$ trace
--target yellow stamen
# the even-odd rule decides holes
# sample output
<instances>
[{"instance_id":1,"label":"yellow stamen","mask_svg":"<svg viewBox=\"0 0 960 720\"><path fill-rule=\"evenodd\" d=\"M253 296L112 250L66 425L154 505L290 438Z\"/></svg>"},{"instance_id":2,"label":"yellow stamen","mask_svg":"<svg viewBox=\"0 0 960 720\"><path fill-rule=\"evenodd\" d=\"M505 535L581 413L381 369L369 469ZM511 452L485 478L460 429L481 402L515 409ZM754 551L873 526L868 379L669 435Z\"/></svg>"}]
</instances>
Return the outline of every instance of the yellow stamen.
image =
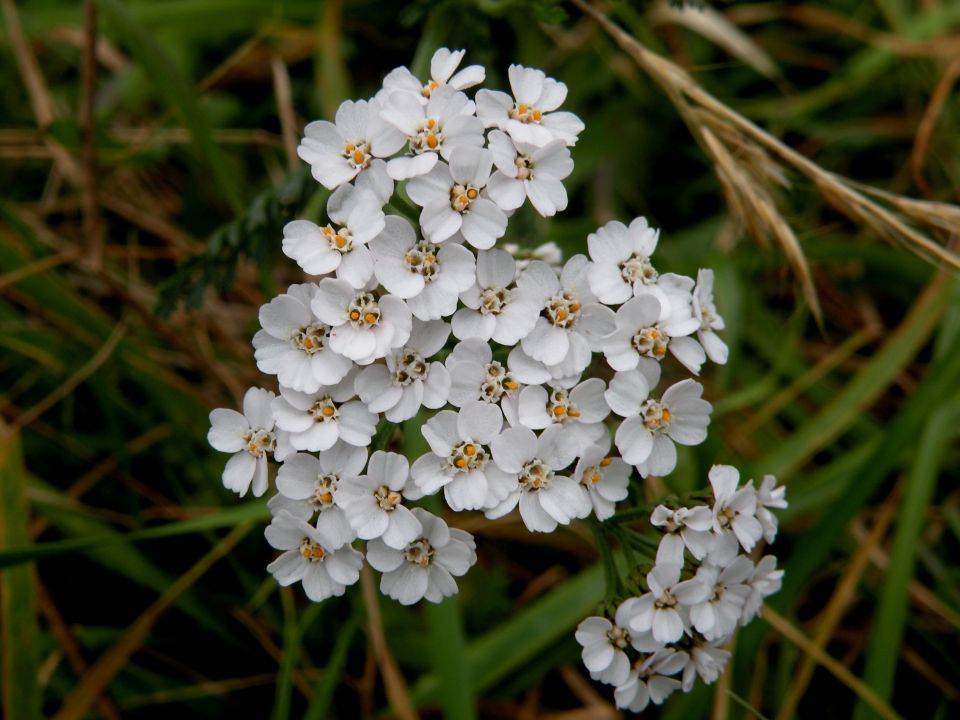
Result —
<instances>
[{"instance_id":1,"label":"yellow stamen","mask_svg":"<svg viewBox=\"0 0 960 720\"><path fill-rule=\"evenodd\" d=\"M600 467L608 467L612 462L612 458L608 457L604 457L599 463Z\"/></svg>"},{"instance_id":2,"label":"yellow stamen","mask_svg":"<svg viewBox=\"0 0 960 720\"><path fill-rule=\"evenodd\" d=\"M540 122L542 118L542 113L538 110L534 110L531 114L531 116L534 122Z\"/></svg>"},{"instance_id":3,"label":"yellow stamen","mask_svg":"<svg viewBox=\"0 0 960 720\"><path fill-rule=\"evenodd\" d=\"M476 454L476 448L473 444L469 444L464 447L464 454L471 457Z\"/></svg>"},{"instance_id":4,"label":"yellow stamen","mask_svg":"<svg viewBox=\"0 0 960 720\"><path fill-rule=\"evenodd\" d=\"M323 416L326 417L331 417L334 413L334 408L330 406L325 406L321 411Z\"/></svg>"},{"instance_id":5,"label":"yellow stamen","mask_svg":"<svg viewBox=\"0 0 960 720\"><path fill-rule=\"evenodd\" d=\"M325 504L329 504L333 502L333 496L331 492L327 492L320 495L319 498L320 501Z\"/></svg>"},{"instance_id":6,"label":"yellow stamen","mask_svg":"<svg viewBox=\"0 0 960 720\"><path fill-rule=\"evenodd\" d=\"M322 228L322 233L327 236L333 234L333 230L329 225Z\"/></svg>"},{"instance_id":7,"label":"yellow stamen","mask_svg":"<svg viewBox=\"0 0 960 720\"><path fill-rule=\"evenodd\" d=\"M576 410L572 408L570 408L567 412L568 416L574 418L580 417L581 414Z\"/></svg>"},{"instance_id":8,"label":"yellow stamen","mask_svg":"<svg viewBox=\"0 0 960 720\"><path fill-rule=\"evenodd\" d=\"M560 321L567 319L568 315L567 311L561 308L557 312L557 319Z\"/></svg>"},{"instance_id":9,"label":"yellow stamen","mask_svg":"<svg viewBox=\"0 0 960 720\"><path fill-rule=\"evenodd\" d=\"M457 468L461 468L465 467L467 463L467 459L460 457L462 458L457 458L454 463Z\"/></svg>"},{"instance_id":10,"label":"yellow stamen","mask_svg":"<svg viewBox=\"0 0 960 720\"><path fill-rule=\"evenodd\" d=\"M351 320L355 321L359 319L360 315L359 311L353 310L355 311L351 311L349 316Z\"/></svg>"},{"instance_id":11,"label":"yellow stamen","mask_svg":"<svg viewBox=\"0 0 960 720\"><path fill-rule=\"evenodd\" d=\"M353 159L356 164L362 164L364 160L364 154L359 151L353 151Z\"/></svg>"},{"instance_id":12,"label":"yellow stamen","mask_svg":"<svg viewBox=\"0 0 960 720\"><path fill-rule=\"evenodd\" d=\"M364 316L364 320L369 324L373 324L377 321L377 316L372 313L366 313Z\"/></svg>"},{"instance_id":13,"label":"yellow stamen","mask_svg":"<svg viewBox=\"0 0 960 720\"><path fill-rule=\"evenodd\" d=\"M517 110L518 114L524 114L528 111L528 107L524 104L519 104Z\"/></svg>"},{"instance_id":14,"label":"yellow stamen","mask_svg":"<svg viewBox=\"0 0 960 720\"><path fill-rule=\"evenodd\" d=\"M466 194L468 198L472 200L477 198L479 193L478 190L474 189L475 188L470 188L467 192Z\"/></svg>"},{"instance_id":15,"label":"yellow stamen","mask_svg":"<svg viewBox=\"0 0 960 720\"><path fill-rule=\"evenodd\" d=\"M552 411L555 417L562 417L566 415L568 411L565 406L560 405L554 407Z\"/></svg>"},{"instance_id":16,"label":"yellow stamen","mask_svg":"<svg viewBox=\"0 0 960 720\"><path fill-rule=\"evenodd\" d=\"M569 307L570 311L575 312L579 311L581 308L581 304L577 303L572 303Z\"/></svg>"},{"instance_id":17,"label":"yellow stamen","mask_svg":"<svg viewBox=\"0 0 960 720\"><path fill-rule=\"evenodd\" d=\"M426 140L427 144L430 149L436 149L439 143L435 135L431 133L427 136Z\"/></svg>"},{"instance_id":18,"label":"yellow stamen","mask_svg":"<svg viewBox=\"0 0 960 720\"><path fill-rule=\"evenodd\" d=\"M427 121L427 128L432 130L436 125L436 120L432 118Z\"/></svg>"},{"instance_id":19,"label":"yellow stamen","mask_svg":"<svg viewBox=\"0 0 960 720\"><path fill-rule=\"evenodd\" d=\"M602 478L602 476L598 473L593 473L590 478L591 482L595 484L599 482Z\"/></svg>"}]
</instances>

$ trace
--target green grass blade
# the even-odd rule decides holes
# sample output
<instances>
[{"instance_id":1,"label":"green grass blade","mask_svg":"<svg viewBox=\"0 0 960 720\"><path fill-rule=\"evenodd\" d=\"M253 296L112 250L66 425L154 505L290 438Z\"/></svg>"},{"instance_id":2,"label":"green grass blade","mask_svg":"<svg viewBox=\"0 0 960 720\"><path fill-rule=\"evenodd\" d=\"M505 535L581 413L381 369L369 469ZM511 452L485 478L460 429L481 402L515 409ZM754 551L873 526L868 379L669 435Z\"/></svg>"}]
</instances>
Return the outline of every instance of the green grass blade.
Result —
<instances>
[{"instance_id":1,"label":"green grass blade","mask_svg":"<svg viewBox=\"0 0 960 720\"><path fill-rule=\"evenodd\" d=\"M202 532L214 529L233 526L248 520L265 521L270 515L264 502L255 501L207 515L126 533L106 532L84 534L80 537L8 548L0 551L0 568L36 561L71 553L80 552L121 543L126 544Z\"/></svg>"},{"instance_id":2,"label":"green grass blade","mask_svg":"<svg viewBox=\"0 0 960 720\"><path fill-rule=\"evenodd\" d=\"M29 567L18 567L0 573L0 633L2 637L2 705L4 718L31 720L41 717L41 697L38 680L36 597L33 569ZM29 539L27 525L29 514L26 490L26 474L23 467L19 436L9 432L0 424L0 548L24 544Z\"/></svg>"},{"instance_id":3,"label":"green grass blade","mask_svg":"<svg viewBox=\"0 0 960 720\"><path fill-rule=\"evenodd\" d=\"M171 57L157 42L153 34L135 18L125 5L117 0L101 0L99 7L114 30L114 39L127 49L142 67L147 76L152 79L168 106L180 115L184 123L189 130L197 153L210 172L219 189L234 211L239 211L244 204L235 172L220 151L213 138L212 129L204 112L197 100L197 91L183 75Z\"/></svg>"},{"instance_id":4,"label":"green grass blade","mask_svg":"<svg viewBox=\"0 0 960 720\"><path fill-rule=\"evenodd\" d=\"M474 692L482 692L513 673L525 663L565 635L572 634L573 628L585 617L590 614L603 598L604 590L603 570L598 564L572 578L506 621L495 629L467 645L465 653L467 674L471 678ZM442 678L434 672L421 678L411 690L411 699L418 705L437 703L440 699Z\"/></svg>"},{"instance_id":5,"label":"green grass blade","mask_svg":"<svg viewBox=\"0 0 960 720\"><path fill-rule=\"evenodd\" d=\"M888 701L892 698L894 679L907 618L909 584L914 574L918 546L947 446L956 436L960 406L955 403L944 405L931 416L921 437L900 507L892 549L867 651L864 679L883 699ZM875 713L861 702L855 712L855 720L865 720L876 717Z\"/></svg>"},{"instance_id":6,"label":"green grass blade","mask_svg":"<svg viewBox=\"0 0 960 720\"><path fill-rule=\"evenodd\" d=\"M439 698L446 720L471 720L476 717L471 675L466 661L465 642L462 616L458 596L453 596L438 604L431 603L425 608L433 660L433 665L439 678Z\"/></svg>"},{"instance_id":7,"label":"green grass blade","mask_svg":"<svg viewBox=\"0 0 960 720\"><path fill-rule=\"evenodd\" d=\"M337 637L316 693L310 703L302 720L323 720L327 717L349 653L355 635L359 627L359 614L355 609L345 624L338 629Z\"/></svg>"},{"instance_id":8,"label":"green grass blade","mask_svg":"<svg viewBox=\"0 0 960 720\"><path fill-rule=\"evenodd\" d=\"M772 474L783 480L790 476L818 451L842 435L878 398L911 361L932 335L953 291L952 283L944 282L933 292L928 291L921 297L881 349L831 402L773 450L755 463L756 474Z\"/></svg>"},{"instance_id":9,"label":"green grass blade","mask_svg":"<svg viewBox=\"0 0 960 720\"><path fill-rule=\"evenodd\" d=\"M290 717L291 704L292 700L294 675L299 654L300 635L298 626L293 594L289 587L280 589L280 594L283 611L283 649L280 667L277 678L275 702L272 716L273 720L285 720Z\"/></svg>"}]
</instances>

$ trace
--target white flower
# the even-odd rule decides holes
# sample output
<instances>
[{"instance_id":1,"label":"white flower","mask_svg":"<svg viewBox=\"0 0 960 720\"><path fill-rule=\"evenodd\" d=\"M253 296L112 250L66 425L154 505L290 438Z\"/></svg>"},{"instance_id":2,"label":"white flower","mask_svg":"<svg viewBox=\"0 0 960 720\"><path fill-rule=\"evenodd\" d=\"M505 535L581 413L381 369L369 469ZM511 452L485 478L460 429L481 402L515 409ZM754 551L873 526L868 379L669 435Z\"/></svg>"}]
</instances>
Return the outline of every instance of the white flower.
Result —
<instances>
[{"instance_id":1,"label":"white flower","mask_svg":"<svg viewBox=\"0 0 960 720\"><path fill-rule=\"evenodd\" d=\"M259 318L262 329L255 334L253 343L258 370L268 374L276 375L281 385L304 392L313 392L322 385L331 385L340 381L352 367L350 360L330 349L330 327L314 315L311 309L312 300L318 291L314 284L300 284L289 287L287 293L278 296L260 308Z\"/></svg>"},{"instance_id":2,"label":"white flower","mask_svg":"<svg viewBox=\"0 0 960 720\"><path fill-rule=\"evenodd\" d=\"M502 487L503 473L490 463L489 445L500 433L503 419L500 407L478 401L464 404L459 412L444 410L433 416L421 429L432 450L415 461L411 469L414 482L422 493L430 495L442 488L448 505L455 511L478 510L500 501L506 496L508 489Z\"/></svg>"},{"instance_id":3,"label":"white flower","mask_svg":"<svg viewBox=\"0 0 960 720\"><path fill-rule=\"evenodd\" d=\"M232 454L226 465L222 475L223 486L243 497L252 486L254 496L259 497L266 492L268 485L266 453L275 450L276 439L271 403L275 393L259 388L251 388L246 391L243 401L243 414L231 409L218 408L210 412L209 419L211 426L207 436L208 443L216 450Z\"/></svg>"},{"instance_id":4,"label":"white flower","mask_svg":"<svg viewBox=\"0 0 960 720\"><path fill-rule=\"evenodd\" d=\"M339 439L351 445L362 447L369 445L376 428L377 417L367 409L363 402L355 400L354 385L355 372L351 372L339 383L330 387L322 387L313 393L303 393L281 386L281 395L273 400L272 408L277 427L290 432L290 444L294 449L304 451L324 451L330 449Z\"/></svg>"},{"instance_id":5,"label":"white flower","mask_svg":"<svg viewBox=\"0 0 960 720\"><path fill-rule=\"evenodd\" d=\"M522 247L518 243L507 242L502 245L503 249L516 259L518 270L524 270L532 260L540 260L551 266L558 274L562 268L563 260L562 251L554 241L550 241L531 248Z\"/></svg>"},{"instance_id":6,"label":"white flower","mask_svg":"<svg viewBox=\"0 0 960 720\"><path fill-rule=\"evenodd\" d=\"M650 591L639 598L632 608L633 615L629 622L630 629L637 632L651 631L654 639L663 643L674 643L680 640L688 629L679 611L681 607L688 608L707 599L709 589L702 581L696 578L680 582L681 565L673 564L655 565L645 578Z\"/></svg>"},{"instance_id":7,"label":"white flower","mask_svg":"<svg viewBox=\"0 0 960 720\"><path fill-rule=\"evenodd\" d=\"M606 435L605 428L602 433L595 427L607 417L610 411L604 397L605 383L599 378L589 378L568 391L561 387L550 386L549 391L541 385L528 386L519 393L519 423L530 429L539 430L556 424L567 429L567 439L574 445L578 455L598 437Z\"/></svg>"},{"instance_id":8,"label":"white flower","mask_svg":"<svg viewBox=\"0 0 960 720\"><path fill-rule=\"evenodd\" d=\"M508 367L518 381L523 385L537 385L547 383L553 386L570 389L580 382L582 375L582 370L576 370L577 365L582 364L582 360L577 357L579 353L568 353L567 359L558 365L548 366L543 363L532 358L519 345L511 350L507 358Z\"/></svg>"},{"instance_id":9,"label":"white flower","mask_svg":"<svg viewBox=\"0 0 960 720\"><path fill-rule=\"evenodd\" d=\"M430 69L431 75L430 81L424 84L413 75L408 68L402 66L396 68L387 75L383 82L384 89L393 92L406 92L417 98L421 103L426 104L434 92L447 85L459 91L482 83L485 78L484 68L479 65L471 65L455 73L465 54L465 50L452 51L445 47L440 47L432 56Z\"/></svg>"},{"instance_id":10,"label":"white flower","mask_svg":"<svg viewBox=\"0 0 960 720\"><path fill-rule=\"evenodd\" d=\"M282 505L285 509L308 520L317 512L316 527L341 544L351 542L356 536L343 511L335 502L335 494L340 483L350 481L360 475L367 460L367 449L339 442L317 457L304 453L296 453L287 458L278 471L276 482L279 496L294 501L303 509L294 508L289 502Z\"/></svg>"},{"instance_id":11,"label":"white flower","mask_svg":"<svg viewBox=\"0 0 960 720\"><path fill-rule=\"evenodd\" d=\"M587 284L586 276L589 263L584 255L574 255L565 265L559 279L549 265L538 261L532 262L518 277L517 284L523 296L539 303L542 311L533 330L520 341L524 352L532 358L549 366L559 366L570 358L565 374L570 375L581 372L589 364L592 352L601 350L601 339L615 329L614 314L609 308L599 304Z\"/></svg>"},{"instance_id":12,"label":"white flower","mask_svg":"<svg viewBox=\"0 0 960 720\"><path fill-rule=\"evenodd\" d=\"M700 269L698 272L696 286L693 292L692 308L694 317L700 324L697 334L699 340L710 360L718 364L726 364L729 353L728 347L715 331L723 330L725 326L724 320L718 313L713 298L714 273L712 269Z\"/></svg>"},{"instance_id":13,"label":"white flower","mask_svg":"<svg viewBox=\"0 0 960 720\"><path fill-rule=\"evenodd\" d=\"M596 616L588 617L579 624L575 633L576 640L582 647L582 661L594 679L610 685L620 685L627 681L631 668L630 661L623 649L635 643L627 627L631 612L631 607L637 598L629 598L618 606L613 622L605 618Z\"/></svg>"},{"instance_id":14,"label":"white flower","mask_svg":"<svg viewBox=\"0 0 960 720\"><path fill-rule=\"evenodd\" d=\"M614 514L616 502L622 501L628 497L628 486L632 468L620 458L608 456L610 445L609 435L605 432L599 443L592 444L585 449L578 461L572 476L574 480L579 482L587 489L597 520L606 520Z\"/></svg>"},{"instance_id":15,"label":"white flower","mask_svg":"<svg viewBox=\"0 0 960 720\"><path fill-rule=\"evenodd\" d=\"M351 526L361 540L380 538L390 548L403 549L420 535L422 528L420 523L410 510L403 506L404 494L409 477L409 461L403 456L392 452L376 451L370 457L366 475L340 483L335 498L337 504L342 507Z\"/></svg>"},{"instance_id":16,"label":"white flower","mask_svg":"<svg viewBox=\"0 0 960 720\"><path fill-rule=\"evenodd\" d=\"M459 231L468 242L477 249L488 249L505 233L508 217L495 203L481 194L491 175L493 160L489 149L460 145L450 154L450 164L439 162L427 174L411 179L406 189L411 200L422 208L420 222L424 236L433 243L439 243L452 237Z\"/></svg>"},{"instance_id":17,"label":"white flower","mask_svg":"<svg viewBox=\"0 0 960 720\"><path fill-rule=\"evenodd\" d=\"M475 544L472 536L467 532L457 529L450 529L443 520L420 508L414 508L412 513L423 529L418 537L402 549L393 549L380 539L373 540L367 544L367 559L371 566L384 574L381 579L380 588L383 593L405 605L410 605L424 598L431 602L438 603L444 598L456 594L458 589L453 576L463 576L476 561Z\"/></svg>"},{"instance_id":18,"label":"white flower","mask_svg":"<svg viewBox=\"0 0 960 720\"><path fill-rule=\"evenodd\" d=\"M313 177L330 190L350 181L370 166L374 158L383 158L391 156L399 150L405 141L404 135L395 127L380 117L381 106L375 98L368 101L344 101L337 110L335 124L322 120L309 123L304 130L304 137L297 149L298 155L311 166Z\"/></svg>"},{"instance_id":19,"label":"white flower","mask_svg":"<svg viewBox=\"0 0 960 720\"><path fill-rule=\"evenodd\" d=\"M386 229L370 244L375 258L374 271L378 280L390 293L405 300L413 315L421 320L434 320L453 315L456 309L459 294L471 286L476 278L474 255L462 245L447 243L439 247L429 240L418 240L415 230L407 220L397 216L388 216Z\"/></svg>"},{"instance_id":20,"label":"white flower","mask_svg":"<svg viewBox=\"0 0 960 720\"><path fill-rule=\"evenodd\" d=\"M676 383L666 390L659 401L648 397L648 382L640 369L616 373L604 397L613 411L624 418L615 435L616 445L625 461L636 466L643 477L650 475L665 476L674 470L677 458L675 443L683 445L697 445L705 440L712 406L701 398L703 386L689 379Z\"/></svg>"},{"instance_id":21,"label":"white flower","mask_svg":"<svg viewBox=\"0 0 960 720\"><path fill-rule=\"evenodd\" d=\"M589 256L593 262L588 275L591 289L601 302L615 304L626 302L633 294L634 283L655 284L659 276L650 259L657 245L660 231L649 227L646 219L641 217L632 221L629 228L619 221L610 221L587 237Z\"/></svg>"},{"instance_id":22,"label":"white flower","mask_svg":"<svg viewBox=\"0 0 960 720\"><path fill-rule=\"evenodd\" d=\"M373 291L356 290L343 280L326 278L318 284L318 290L311 303L312 310L319 319L332 327L329 339L329 348L361 365L366 365L386 355L390 350L402 346L409 337L412 325L411 309L401 299L391 295L379 295Z\"/></svg>"},{"instance_id":23,"label":"white flower","mask_svg":"<svg viewBox=\"0 0 960 720\"><path fill-rule=\"evenodd\" d=\"M745 625L758 614L765 598L779 591L781 587L784 570L776 570L777 560L776 556L766 555L756 565L747 581L750 593L744 604L740 624Z\"/></svg>"},{"instance_id":24,"label":"white flower","mask_svg":"<svg viewBox=\"0 0 960 720\"><path fill-rule=\"evenodd\" d=\"M614 695L617 707L636 713L645 709L651 700L658 705L677 689L681 687L680 681L668 676L677 674L687 664L688 658L686 653L667 648L659 650L648 656L641 656L637 661L626 682L615 688Z\"/></svg>"},{"instance_id":25,"label":"white flower","mask_svg":"<svg viewBox=\"0 0 960 720\"><path fill-rule=\"evenodd\" d=\"M343 595L347 586L357 582L364 557L348 544L337 545L336 539L303 519L281 510L264 532L272 548L285 551L266 568L281 586L288 586L300 580L308 597L314 601L321 601L329 597Z\"/></svg>"},{"instance_id":26,"label":"white flower","mask_svg":"<svg viewBox=\"0 0 960 720\"><path fill-rule=\"evenodd\" d=\"M659 544L656 559L657 564L673 563L682 565L684 561L684 546L688 548L695 559L702 560L712 548L714 540L711 530L713 521L710 509L704 505L692 508L681 507L673 511L663 505L658 505L651 515L651 524L664 529L664 534Z\"/></svg>"},{"instance_id":27,"label":"white flower","mask_svg":"<svg viewBox=\"0 0 960 720\"><path fill-rule=\"evenodd\" d=\"M509 371L498 361L492 360L492 350L487 342L477 339L467 339L457 344L445 362L451 378L449 402L459 408L470 402L479 400L490 403L497 403L517 395L520 385Z\"/></svg>"},{"instance_id":28,"label":"white flower","mask_svg":"<svg viewBox=\"0 0 960 720\"><path fill-rule=\"evenodd\" d=\"M459 295L465 307L456 311L452 319L453 334L460 340L475 338L485 341L493 340L503 346L513 346L532 330L542 307L530 298L523 297L512 285L516 277L516 262L510 253L497 249L477 252L475 282Z\"/></svg>"},{"instance_id":29,"label":"white flower","mask_svg":"<svg viewBox=\"0 0 960 720\"><path fill-rule=\"evenodd\" d=\"M771 475L765 475L757 492L757 503L756 516L763 530L765 540L769 543L774 542L778 528L778 518L768 508L784 509L788 506L785 498L786 486L776 486L776 478Z\"/></svg>"},{"instance_id":30,"label":"white flower","mask_svg":"<svg viewBox=\"0 0 960 720\"><path fill-rule=\"evenodd\" d=\"M330 197L327 204L327 213L332 223L321 228L308 220L294 220L284 227L283 252L295 261L307 274L324 275L336 271L338 277L347 281L355 288L362 288L373 274L373 259L365 245L383 230L385 221L382 205L372 191L345 185L338 188Z\"/></svg>"},{"instance_id":31,"label":"white flower","mask_svg":"<svg viewBox=\"0 0 960 720\"><path fill-rule=\"evenodd\" d=\"M414 417L422 406L432 409L439 409L446 404L451 384L450 376L445 366L439 361L429 362L429 358L436 354L444 345L449 334L449 325L441 321L422 322L415 319L409 340L403 347L390 352L385 359L385 364L374 364L367 367L358 375L355 384L356 392L372 413L384 413L389 422L400 422Z\"/></svg>"},{"instance_id":32,"label":"white flower","mask_svg":"<svg viewBox=\"0 0 960 720\"><path fill-rule=\"evenodd\" d=\"M387 171L393 180L404 180L427 173L434 167L439 157L449 161L452 149L463 145L483 147L483 123L473 115L474 105L464 94L452 88L447 87L433 92L425 106L421 101L421 97L407 92L396 92L386 95L385 109L380 113L384 119L399 129L407 137L410 154L392 159L387 164Z\"/></svg>"},{"instance_id":33,"label":"white flower","mask_svg":"<svg viewBox=\"0 0 960 720\"><path fill-rule=\"evenodd\" d=\"M542 432L539 438L529 428L515 427L507 429L490 443L494 461L498 468L510 477L510 492L505 498L486 512L487 517L493 519L503 516L515 508L519 502L521 516L528 529L535 532L552 532L560 524L567 524L575 518L585 518L592 508L587 491L571 478L555 474L568 466L574 459L577 450L565 439L565 431L561 426L553 425Z\"/></svg>"},{"instance_id":34,"label":"white flower","mask_svg":"<svg viewBox=\"0 0 960 720\"><path fill-rule=\"evenodd\" d=\"M751 589L743 582L753 573L754 565L746 556L740 555L730 564L724 568L706 563L697 570L696 577L710 590L710 595L690 607L690 620L693 625L708 641L717 640L733 632L741 618L742 610Z\"/></svg>"},{"instance_id":35,"label":"white flower","mask_svg":"<svg viewBox=\"0 0 960 720\"><path fill-rule=\"evenodd\" d=\"M514 140L540 147L556 139L561 139L568 145L574 145L585 124L575 115L568 112L553 112L566 100L567 90L566 85L546 76L543 71L512 64L507 71L514 98L504 92L484 90L477 91L477 114L487 127L494 126L509 133Z\"/></svg>"},{"instance_id":36,"label":"white flower","mask_svg":"<svg viewBox=\"0 0 960 720\"><path fill-rule=\"evenodd\" d=\"M689 692L692 688L698 674L707 685L715 682L724 669L731 656L730 652L718 647L723 641L716 641L708 642L695 637L690 652L690 658L683 670L682 685L684 692Z\"/></svg>"},{"instance_id":37,"label":"white flower","mask_svg":"<svg viewBox=\"0 0 960 720\"><path fill-rule=\"evenodd\" d=\"M540 215L549 217L567 208L567 194L562 182L572 171L574 166L569 150L563 140L555 140L541 147L516 142L498 129L489 133L489 147L498 170L489 180L487 191L492 200L504 210L517 210L527 197Z\"/></svg>"},{"instance_id":38,"label":"white flower","mask_svg":"<svg viewBox=\"0 0 960 720\"><path fill-rule=\"evenodd\" d=\"M725 565L733 560L738 542L749 553L764 534L760 523L755 516L757 495L753 485L749 483L737 490L740 474L736 468L726 465L713 465L708 474L715 500L713 507L713 530L719 537L717 545L710 557L716 564Z\"/></svg>"},{"instance_id":39,"label":"white flower","mask_svg":"<svg viewBox=\"0 0 960 720\"><path fill-rule=\"evenodd\" d=\"M697 375L705 359L704 351L698 342L689 337L679 336L678 332L690 331L683 323L671 322L671 318L663 314L664 307L655 295L645 294L626 301L617 311L615 316L616 330L602 341L605 357L612 368L619 371L633 369L639 364L641 356L660 361L664 358L668 349L690 371Z\"/></svg>"}]
</instances>

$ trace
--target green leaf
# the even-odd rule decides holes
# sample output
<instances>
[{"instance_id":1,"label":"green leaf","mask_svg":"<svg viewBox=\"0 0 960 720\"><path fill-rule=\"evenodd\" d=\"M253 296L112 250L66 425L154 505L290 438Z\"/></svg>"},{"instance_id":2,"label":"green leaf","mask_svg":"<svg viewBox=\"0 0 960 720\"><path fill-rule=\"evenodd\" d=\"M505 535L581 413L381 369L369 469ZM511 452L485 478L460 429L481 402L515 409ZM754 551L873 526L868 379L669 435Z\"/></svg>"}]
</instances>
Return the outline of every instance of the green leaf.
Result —
<instances>
[{"instance_id":1,"label":"green leaf","mask_svg":"<svg viewBox=\"0 0 960 720\"><path fill-rule=\"evenodd\" d=\"M36 592L33 569L29 567L19 567L0 573L0 632L2 636L2 705L4 718L28 720L41 717L41 697L38 679ZM0 549L23 544L29 539L27 524L29 516L26 488L26 475L23 468L19 437L0 424Z\"/></svg>"},{"instance_id":2,"label":"green leaf","mask_svg":"<svg viewBox=\"0 0 960 720\"><path fill-rule=\"evenodd\" d=\"M590 613L604 597L603 569L597 565L572 578L480 638L468 644L464 653L467 676L471 678L474 692L482 692L510 675L528 661L563 636L572 633L572 629ZM435 672L421 678L411 690L411 698L417 706L438 703L442 696L442 678Z\"/></svg>"},{"instance_id":3,"label":"green leaf","mask_svg":"<svg viewBox=\"0 0 960 720\"><path fill-rule=\"evenodd\" d=\"M956 438L960 408L956 401L960 396L954 394L954 402L945 404L930 416L919 442L915 461L908 476L903 499L900 506L892 549L867 650L864 680L888 703L893 693L894 679L907 618L909 585L914 573L917 551L926 522L929 504L936 486L947 446ZM855 720L865 720L876 717L875 712L861 702L856 707Z\"/></svg>"}]
</instances>

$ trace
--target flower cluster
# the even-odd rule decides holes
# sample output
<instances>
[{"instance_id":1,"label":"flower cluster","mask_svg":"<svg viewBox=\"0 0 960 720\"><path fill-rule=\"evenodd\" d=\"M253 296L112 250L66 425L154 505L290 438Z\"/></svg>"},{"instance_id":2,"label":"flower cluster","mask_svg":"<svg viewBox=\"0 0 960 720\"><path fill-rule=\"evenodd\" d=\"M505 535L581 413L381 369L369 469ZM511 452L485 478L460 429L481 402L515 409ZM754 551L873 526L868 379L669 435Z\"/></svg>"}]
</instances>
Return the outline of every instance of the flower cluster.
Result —
<instances>
[{"instance_id":1,"label":"flower cluster","mask_svg":"<svg viewBox=\"0 0 960 720\"><path fill-rule=\"evenodd\" d=\"M311 122L297 151L317 181L330 190L324 225L297 219L283 229L282 249L310 278L263 305L253 342L257 367L277 379L279 394L253 387L245 395L243 413L220 409L211 412L210 444L230 454L223 485L239 494L263 495L269 487L267 456L279 462L266 539L280 554L267 568L283 586L299 581L312 601L343 594L366 563L381 573L380 590L403 604L439 600L457 592L456 580L476 562L474 539L414 503L441 492L451 511L478 511L495 520L517 509L532 532L550 532L577 519L609 520L628 495L632 477L667 476L677 464L677 446L704 442L712 409L695 377L707 360L726 363L727 347L716 333L724 326L713 301L713 271L701 269L696 279L656 270L653 258L660 234L641 217L627 225L613 220L586 237L587 252L565 260L553 243L528 250L504 241L510 217L526 203L546 218L568 206L564 181L573 170L571 151L585 125L574 114L560 110L568 88L539 70L513 65L508 69L512 94L480 88L471 99L464 91L486 79L479 65L458 70L464 51L437 50L426 83L402 67L388 74L374 98L343 102L334 121ZM750 485L736 492L723 483L713 507L657 508L652 523L667 528L655 568L647 575L648 594L625 602L615 623L592 617L580 629L587 665L597 678L617 685L618 704L637 708L644 693L662 699L666 682L690 660L706 680L725 653L717 647L740 618L753 613L778 578L765 559L755 567L744 555L776 521L766 508L782 506L782 492L765 482L758 495ZM417 418L430 451L413 460L390 450L396 425ZM697 566L694 578L682 581L685 551ZM639 653L633 671L626 652Z\"/></svg>"},{"instance_id":2,"label":"flower cluster","mask_svg":"<svg viewBox=\"0 0 960 720\"><path fill-rule=\"evenodd\" d=\"M651 701L658 705L679 687L689 692L698 675L706 684L717 680L731 654L723 648L739 625L745 625L758 614L764 598L779 590L783 571L776 569L776 558L768 554L755 563L748 556L761 539L772 543L777 533L777 520L769 509L786 507L784 487L775 487L774 477L766 476L758 489L750 482L738 488L739 472L731 466L716 465L709 472L713 503L679 507L656 506L649 520L662 531L654 564L641 580L646 592L623 600L613 612L613 618L589 617L577 626L576 639L581 644L583 661L594 679L615 686L614 696L618 707L640 713Z\"/></svg>"}]
</instances>

